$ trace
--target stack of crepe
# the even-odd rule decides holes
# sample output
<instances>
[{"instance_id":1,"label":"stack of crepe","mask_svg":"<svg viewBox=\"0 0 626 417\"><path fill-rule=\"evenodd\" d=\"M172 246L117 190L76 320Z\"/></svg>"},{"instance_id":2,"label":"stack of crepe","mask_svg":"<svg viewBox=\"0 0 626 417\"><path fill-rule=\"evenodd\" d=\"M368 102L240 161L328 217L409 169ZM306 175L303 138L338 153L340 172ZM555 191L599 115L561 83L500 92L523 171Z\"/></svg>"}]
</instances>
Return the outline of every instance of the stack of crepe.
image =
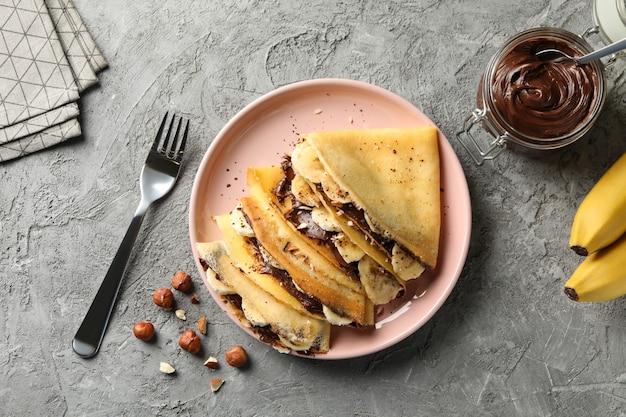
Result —
<instances>
[{"instance_id":1,"label":"stack of crepe","mask_svg":"<svg viewBox=\"0 0 626 417\"><path fill-rule=\"evenodd\" d=\"M407 281L418 278L426 270L435 268L438 255L441 218L440 197L440 174L437 129L433 127L398 129L368 129L315 132L301 136L291 155L286 155L280 165L247 168L249 192L231 212L213 217L223 238L218 241L197 243L197 253L207 273L208 282L236 317L263 340L283 352L324 353L330 349L330 325L364 327L375 324L375 306L385 304L405 293Z\"/></svg>"}]
</instances>

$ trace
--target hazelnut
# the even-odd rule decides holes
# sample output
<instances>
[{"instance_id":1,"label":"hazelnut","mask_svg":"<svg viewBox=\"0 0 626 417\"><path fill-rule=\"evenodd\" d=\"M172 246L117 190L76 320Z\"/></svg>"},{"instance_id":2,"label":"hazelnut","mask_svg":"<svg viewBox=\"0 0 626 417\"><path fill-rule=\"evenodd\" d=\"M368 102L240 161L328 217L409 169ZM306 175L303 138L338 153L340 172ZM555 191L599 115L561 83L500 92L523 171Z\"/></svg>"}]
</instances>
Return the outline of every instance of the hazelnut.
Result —
<instances>
[{"instance_id":1,"label":"hazelnut","mask_svg":"<svg viewBox=\"0 0 626 417\"><path fill-rule=\"evenodd\" d=\"M195 331L191 330L187 330L179 337L179 346L186 351L190 353L194 354L198 353L201 349L201 341Z\"/></svg>"},{"instance_id":2,"label":"hazelnut","mask_svg":"<svg viewBox=\"0 0 626 417\"><path fill-rule=\"evenodd\" d=\"M171 290L167 288L158 288L153 295L153 300L156 305L163 308L167 309L171 309L174 303L174 298L173 294Z\"/></svg>"},{"instance_id":3,"label":"hazelnut","mask_svg":"<svg viewBox=\"0 0 626 417\"><path fill-rule=\"evenodd\" d=\"M180 271L175 273L172 279L172 284L173 288L182 292L186 292L190 290L192 286L192 279L188 273Z\"/></svg>"},{"instance_id":4,"label":"hazelnut","mask_svg":"<svg viewBox=\"0 0 626 417\"><path fill-rule=\"evenodd\" d=\"M242 346L238 345L230 349L225 353L225 357L228 364L232 366L237 368L242 367L247 363L248 359L247 354L245 350Z\"/></svg>"},{"instance_id":5,"label":"hazelnut","mask_svg":"<svg viewBox=\"0 0 626 417\"><path fill-rule=\"evenodd\" d=\"M198 329L201 334L206 335L207 331L207 321L206 316L201 316L198 321L197 325Z\"/></svg>"},{"instance_id":6,"label":"hazelnut","mask_svg":"<svg viewBox=\"0 0 626 417\"><path fill-rule=\"evenodd\" d=\"M145 321L141 321L134 324L133 328L133 332L136 338L144 341L148 341L152 339L155 333L154 327L152 323Z\"/></svg>"}]
</instances>

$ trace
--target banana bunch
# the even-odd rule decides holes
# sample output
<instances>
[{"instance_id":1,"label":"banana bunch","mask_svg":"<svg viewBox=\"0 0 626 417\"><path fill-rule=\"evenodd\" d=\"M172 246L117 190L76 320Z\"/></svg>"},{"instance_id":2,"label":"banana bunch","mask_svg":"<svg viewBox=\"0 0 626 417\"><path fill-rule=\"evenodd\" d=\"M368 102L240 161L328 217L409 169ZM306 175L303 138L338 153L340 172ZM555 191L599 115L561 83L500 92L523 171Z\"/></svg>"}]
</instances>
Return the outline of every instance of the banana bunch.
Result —
<instances>
[{"instance_id":1,"label":"banana bunch","mask_svg":"<svg viewBox=\"0 0 626 417\"><path fill-rule=\"evenodd\" d=\"M626 234L609 246L593 253L584 259L565 284L565 293L571 300L583 302L605 301L617 298L626 294Z\"/></svg>"},{"instance_id":2,"label":"banana bunch","mask_svg":"<svg viewBox=\"0 0 626 417\"><path fill-rule=\"evenodd\" d=\"M616 298L626 294L626 154L623 154L609 169L594 186L583 200L574 217L570 238L570 247L578 254L586 257L565 284L565 294L574 301L604 301Z\"/></svg>"}]
</instances>

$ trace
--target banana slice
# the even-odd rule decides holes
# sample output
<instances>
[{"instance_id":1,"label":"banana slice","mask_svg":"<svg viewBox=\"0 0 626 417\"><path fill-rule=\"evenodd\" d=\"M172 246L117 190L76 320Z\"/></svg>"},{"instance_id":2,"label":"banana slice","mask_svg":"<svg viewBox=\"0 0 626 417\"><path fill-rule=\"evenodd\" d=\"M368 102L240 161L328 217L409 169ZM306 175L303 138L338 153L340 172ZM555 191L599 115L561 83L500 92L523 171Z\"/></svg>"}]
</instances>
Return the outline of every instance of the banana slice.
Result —
<instances>
[{"instance_id":1,"label":"banana slice","mask_svg":"<svg viewBox=\"0 0 626 417\"><path fill-rule=\"evenodd\" d=\"M325 172L322 164L318 157L315 149L306 141L304 141L293 150L291 157L291 164L296 174L301 174L306 172L306 176L305 178L314 183L320 183Z\"/></svg>"},{"instance_id":2,"label":"banana slice","mask_svg":"<svg viewBox=\"0 0 626 417\"><path fill-rule=\"evenodd\" d=\"M324 172L322 176L321 182L322 188L328 197L333 203L348 204L352 202L348 192L336 183L335 181L328 173Z\"/></svg>"},{"instance_id":3,"label":"banana slice","mask_svg":"<svg viewBox=\"0 0 626 417\"><path fill-rule=\"evenodd\" d=\"M415 258L396 243L392 250L392 257L391 261L392 267L397 276L403 280L407 281L419 277L425 270L424 266L414 259Z\"/></svg>"},{"instance_id":4,"label":"banana slice","mask_svg":"<svg viewBox=\"0 0 626 417\"><path fill-rule=\"evenodd\" d=\"M336 232L341 232L341 227L339 223L334 216L323 207L317 207L312 209L311 214L313 222L314 222L325 231Z\"/></svg>"},{"instance_id":5,"label":"banana slice","mask_svg":"<svg viewBox=\"0 0 626 417\"><path fill-rule=\"evenodd\" d=\"M217 278L217 274L211 269L207 269L206 274L207 279L208 283L215 292L219 295L231 295L236 294L235 290L221 281ZM202 253L201 256L205 256Z\"/></svg>"},{"instance_id":6,"label":"banana slice","mask_svg":"<svg viewBox=\"0 0 626 417\"><path fill-rule=\"evenodd\" d=\"M365 253L360 247L351 240L342 232L341 232L332 237L332 239L334 244L342 258L348 263L356 262L362 259Z\"/></svg>"},{"instance_id":7,"label":"banana slice","mask_svg":"<svg viewBox=\"0 0 626 417\"><path fill-rule=\"evenodd\" d=\"M242 310L245 316L249 322L256 326L260 327L264 327L270 324L260 311L247 299L242 299L241 306L242 306Z\"/></svg>"},{"instance_id":8,"label":"banana slice","mask_svg":"<svg viewBox=\"0 0 626 417\"><path fill-rule=\"evenodd\" d=\"M385 304L398 297L404 288L392 274L388 272L369 256L365 256L359 261L358 266L361 283L362 283L368 296L375 305Z\"/></svg>"},{"instance_id":9,"label":"banana slice","mask_svg":"<svg viewBox=\"0 0 626 417\"><path fill-rule=\"evenodd\" d=\"M295 175L291 183L291 190L294 196L297 201L310 207L315 207L319 206L319 200L317 199L315 194L308 184L306 179L300 175Z\"/></svg>"},{"instance_id":10,"label":"banana slice","mask_svg":"<svg viewBox=\"0 0 626 417\"><path fill-rule=\"evenodd\" d=\"M326 319L330 324L338 326L343 326L351 324L353 320L347 317L339 315L332 311L331 309L324 305L323 308L323 313Z\"/></svg>"},{"instance_id":11,"label":"banana slice","mask_svg":"<svg viewBox=\"0 0 626 417\"><path fill-rule=\"evenodd\" d=\"M317 155L316 150L305 141L295 148L291 156L291 163L295 173L301 175L306 179L315 184L321 184L328 196L334 201L345 203L351 202L346 193L331 177L325 170Z\"/></svg>"}]
</instances>

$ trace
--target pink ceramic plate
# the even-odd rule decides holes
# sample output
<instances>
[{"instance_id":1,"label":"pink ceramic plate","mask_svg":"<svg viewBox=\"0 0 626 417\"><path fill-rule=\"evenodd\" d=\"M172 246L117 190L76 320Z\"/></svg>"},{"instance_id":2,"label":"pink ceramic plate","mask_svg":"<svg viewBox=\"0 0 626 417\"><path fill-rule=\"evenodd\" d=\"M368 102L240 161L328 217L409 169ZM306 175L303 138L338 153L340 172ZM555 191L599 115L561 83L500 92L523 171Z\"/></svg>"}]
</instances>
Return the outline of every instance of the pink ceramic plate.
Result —
<instances>
[{"instance_id":1,"label":"pink ceramic plate","mask_svg":"<svg viewBox=\"0 0 626 417\"><path fill-rule=\"evenodd\" d=\"M232 210L243 195L247 194L245 171L247 167L279 164L284 153L291 151L299 134L311 131L358 128L412 127L433 124L431 120L409 102L386 90L362 82L334 79L321 79L292 84L278 89L259 98L240 111L221 131L209 147L197 172L191 195L189 219L191 245L198 269L206 284L206 276L198 260L194 242L220 240L220 235L211 217ZM341 327L333 327L330 351L325 355L308 356L320 359L337 359L357 357L376 352L400 342L425 324L442 305L455 285L466 259L471 229L471 203L464 173L456 155L446 138L439 132L442 181L442 236L439 263L436 270L425 275L409 286L406 296L385 306L377 321L375 328L365 331ZM223 304L207 284L210 293L223 310ZM228 314L235 323L240 323Z\"/></svg>"}]
</instances>

